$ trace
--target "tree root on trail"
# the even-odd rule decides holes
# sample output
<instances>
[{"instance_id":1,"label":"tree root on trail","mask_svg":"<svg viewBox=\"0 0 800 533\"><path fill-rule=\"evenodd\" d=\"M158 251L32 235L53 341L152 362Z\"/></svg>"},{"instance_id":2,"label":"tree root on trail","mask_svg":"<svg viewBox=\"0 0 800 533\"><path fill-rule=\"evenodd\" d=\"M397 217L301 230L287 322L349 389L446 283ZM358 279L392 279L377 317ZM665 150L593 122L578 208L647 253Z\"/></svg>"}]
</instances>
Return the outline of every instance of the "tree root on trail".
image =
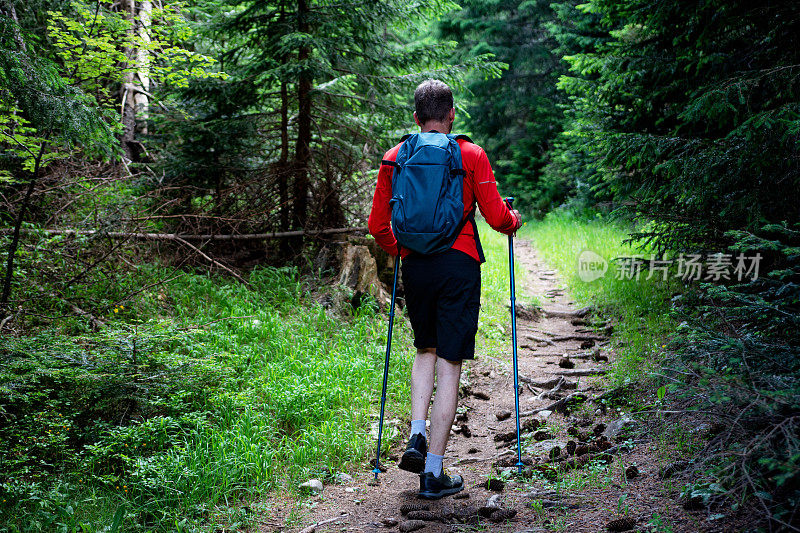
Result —
<instances>
[{"instance_id":1,"label":"tree root on trail","mask_svg":"<svg viewBox=\"0 0 800 533\"><path fill-rule=\"evenodd\" d=\"M520 413L520 417L525 416L531 416L543 411L565 411L569 404L570 403L575 403L589 401L588 397L582 393L576 392L565 397L545 407L523 412Z\"/></svg>"}]
</instances>

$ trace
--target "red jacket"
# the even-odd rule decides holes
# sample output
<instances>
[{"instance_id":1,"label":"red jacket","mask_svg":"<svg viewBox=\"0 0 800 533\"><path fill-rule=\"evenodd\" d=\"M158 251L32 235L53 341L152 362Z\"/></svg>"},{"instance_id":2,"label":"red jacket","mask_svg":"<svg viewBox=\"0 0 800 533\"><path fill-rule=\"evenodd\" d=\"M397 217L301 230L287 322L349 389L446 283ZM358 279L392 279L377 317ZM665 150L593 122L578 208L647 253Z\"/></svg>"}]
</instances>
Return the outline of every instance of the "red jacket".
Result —
<instances>
[{"instance_id":1,"label":"red jacket","mask_svg":"<svg viewBox=\"0 0 800 533\"><path fill-rule=\"evenodd\" d=\"M486 221L493 229L506 234L512 234L516 227L516 220L500 196L490 163L483 149L477 145L463 139L458 140L462 156L462 167L466 172L463 189L464 217L477 205ZM391 255L397 255L397 242L390 226L391 210L389 202L392 196L392 175L394 167L382 164L379 171L371 210L368 222L369 231L384 250ZM481 261L472 224L467 223L451 247L466 253L477 261ZM387 152L382 159L395 161L402 142ZM405 248L401 250L401 257L406 257L411 251Z\"/></svg>"}]
</instances>

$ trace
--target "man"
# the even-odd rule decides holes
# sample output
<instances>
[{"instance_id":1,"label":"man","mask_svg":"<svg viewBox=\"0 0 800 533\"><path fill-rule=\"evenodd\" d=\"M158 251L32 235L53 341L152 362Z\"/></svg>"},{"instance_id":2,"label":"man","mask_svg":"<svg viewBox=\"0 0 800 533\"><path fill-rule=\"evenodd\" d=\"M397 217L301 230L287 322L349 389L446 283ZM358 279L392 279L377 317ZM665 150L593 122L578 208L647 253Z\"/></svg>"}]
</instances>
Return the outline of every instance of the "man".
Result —
<instances>
[{"instance_id":1,"label":"man","mask_svg":"<svg viewBox=\"0 0 800 533\"><path fill-rule=\"evenodd\" d=\"M442 468L443 458L456 411L462 360L473 359L480 303L480 265L484 260L474 219L463 228L450 249L439 254L422 255L400 247L402 277L408 313L414 333L414 344L418 351L412 368L411 383L412 406L411 437L399 465L401 469L420 474L420 497L434 500L463 490L462 476L448 476ZM491 228L506 234L513 234L521 225L519 213L508 208L500 197L490 164L482 148L465 139L458 139L462 157L464 217L469 216L476 204ZM428 79L418 86L414 94L415 108L414 119L422 132L450 133L455 116L452 92L444 82ZM368 224L370 232L381 247L391 255L398 255L398 243L390 226L393 166L381 165ZM426 421L436 375L436 393L431 411L430 446L426 446ZM402 142L384 154L383 160L395 161Z\"/></svg>"}]
</instances>

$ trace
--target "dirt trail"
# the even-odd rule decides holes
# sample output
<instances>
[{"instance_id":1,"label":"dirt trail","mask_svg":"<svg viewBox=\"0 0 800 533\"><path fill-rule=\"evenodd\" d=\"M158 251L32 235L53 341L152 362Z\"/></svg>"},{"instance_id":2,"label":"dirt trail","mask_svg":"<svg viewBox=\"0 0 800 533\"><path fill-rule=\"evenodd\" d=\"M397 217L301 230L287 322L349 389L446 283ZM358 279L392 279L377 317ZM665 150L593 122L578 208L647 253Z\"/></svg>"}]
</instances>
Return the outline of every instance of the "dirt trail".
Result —
<instances>
[{"instance_id":1,"label":"dirt trail","mask_svg":"<svg viewBox=\"0 0 800 533\"><path fill-rule=\"evenodd\" d=\"M468 431L453 432L448 447L444 468L465 478L465 488L460 498L447 497L433 503L417 499L418 476L397 469L396 461L402 447L396 449L377 485L369 485L374 475L366 471L357 474L351 483L326 485L300 527L293 529L304 533L330 531L403 531L409 518L399 511L404 504L424 504L445 520L425 522L422 532L474 530L529 532L562 531L574 532L605 531L607 523L626 509L640 531L657 531L646 525L655 513L672 524L672 531L717 531L700 517L683 511L673 498L661 491L658 470L646 445L640 445L635 450L615 455L612 474L600 474L591 482L556 495L541 482L509 479L503 492L492 492L483 486L490 475L497 477L493 464L502 459L516 461L515 442L496 442L495 436L514 431L515 427L511 356L502 361L477 354L475 361L466 364L462 387L467 386L459 405L467 408L466 417L456 421L457 426L466 425ZM518 298L523 294L538 295L545 315L517 314L520 376L541 383L564 376L567 386L552 395L556 400L577 391L593 398L602 393L599 377L563 375L582 370L607 368L608 362L594 360L598 352L614 361L608 341L585 325L575 314L577 310L556 273L543 263L530 243L519 239L515 243L515 258L528 273L525 285L517 287ZM545 423L552 437L536 443L522 454L532 456L535 464L545 462L554 446L566 449L569 426L588 433L599 423L612 421L615 416L595 414L593 407L581 410L582 418L557 412L526 416L521 423L537 417ZM501 507L517 511L513 518L498 522L476 515L476 510L498 493ZM547 387L531 387L525 383L520 398L521 412L543 408L553 403L554 399L537 399L535 393L547 392ZM635 479L625 480L621 473L625 467L636 463L641 474ZM572 369L561 368L558 361L566 354L578 354ZM274 516L260 527L263 532L287 531L277 525ZM510 411L511 417L499 421L497 414ZM404 434L408 429L404 423L400 429Z\"/></svg>"}]
</instances>

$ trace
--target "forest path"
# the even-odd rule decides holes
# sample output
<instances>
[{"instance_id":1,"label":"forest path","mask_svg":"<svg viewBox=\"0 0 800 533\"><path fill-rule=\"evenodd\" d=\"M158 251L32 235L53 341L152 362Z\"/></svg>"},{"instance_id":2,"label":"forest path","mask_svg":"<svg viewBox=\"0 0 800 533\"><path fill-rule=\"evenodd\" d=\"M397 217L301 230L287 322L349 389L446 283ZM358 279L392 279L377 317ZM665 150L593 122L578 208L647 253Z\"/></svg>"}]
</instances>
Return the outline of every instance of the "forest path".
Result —
<instances>
[{"instance_id":1,"label":"forest path","mask_svg":"<svg viewBox=\"0 0 800 533\"><path fill-rule=\"evenodd\" d=\"M305 533L331 531L371 532L420 530L424 533L479 530L535 533L551 531L586 532L605 531L610 520L620 518L620 510L635 521L638 531L713 531L702 518L690 516L662 489L653 447L642 446L616 454L609 468L584 465L578 470L562 474L558 485L508 476L502 493L485 489L488 478L499 479L496 464L500 460L516 463L516 441L497 442L494 437L515 432L512 360L509 341L509 354L503 361L477 352L475 360L465 364L459 408L459 414L446 453L445 468L464 477L465 489L458 495L431 502L417 499L418 475L397 469L397 459L405 445L406 424L400 424L404 437L385 463L388 468L374 485L371 471L360 472L351 483L325 485L323 493L311 498L310 509L301 519L303 525L291 528L279 525L281 517L274 515L260 525L261 532L298 531ZM517 298L527 294L539 295L543 314L533 314L524 308L517 314L519 374L530 384L521 382L520 412L541 409L577 391L593 399L603 393L602 378L591 376L575 376L576 371L606 368L609 363L593 360L614 357L609 341L588 328L555 271L548 268L529 241L515 239L515 259L528 273L525 280L518 280ZM565 459L568 440L581 440L566 433L578 431L588 443L596 426L614 420L612 413L602 414L589 402L572 413L546 412L521 418L521 424L537 418L547 434L529 430L523 455L532 457L534 466L545 463L554 447L559 447ZM517 510L513 518L494 522L477 512L494 495L498 495L501 508ZM411 524L413 516L402 515L402 506L421 505L430 510L429 520ZM535 386L564 376L564 385L549 398L536 399L551 386ZM657 529L647 524L655 514L673 529ZM559 360L566 355L573 355L574 369L560 368ZM623 471L635 463L640 473L636 479L627 479ZM498 413L511 412L511 416L499 421Z\"/></svg>"}]
</instances>

